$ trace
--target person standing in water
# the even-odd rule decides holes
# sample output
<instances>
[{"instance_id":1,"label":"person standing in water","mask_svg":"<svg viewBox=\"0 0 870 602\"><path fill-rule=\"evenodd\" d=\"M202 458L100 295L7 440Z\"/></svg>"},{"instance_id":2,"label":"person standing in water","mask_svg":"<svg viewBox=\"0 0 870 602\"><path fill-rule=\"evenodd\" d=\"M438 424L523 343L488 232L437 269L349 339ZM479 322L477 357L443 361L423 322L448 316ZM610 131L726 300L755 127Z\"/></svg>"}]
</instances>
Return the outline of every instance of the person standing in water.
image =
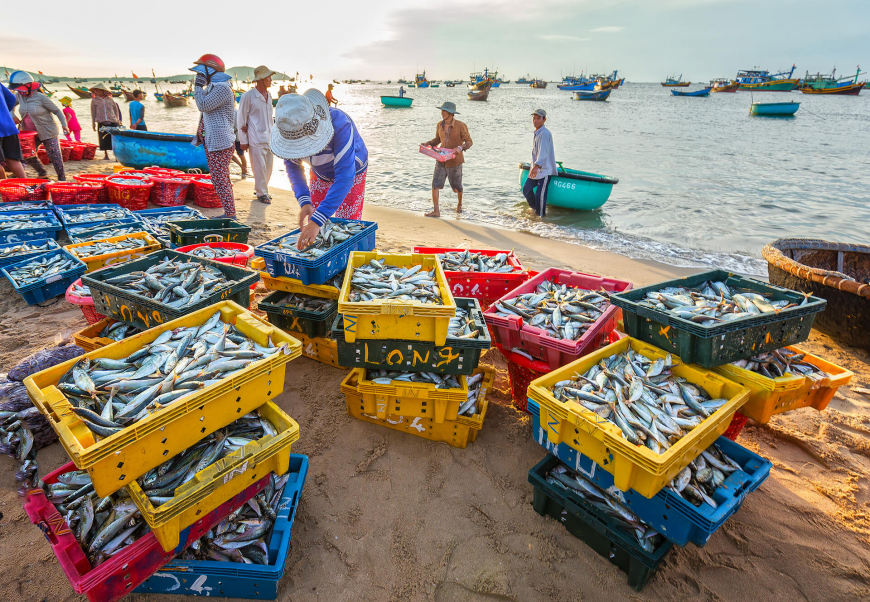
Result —
<instances>
[{"instance_id":1,"label":"person standing in water","mask_svg":"<svg viewBox=\"0 0 870 602\"><path fill-rule=\"evenodd\" d=\"M523 194L529 205L539 217L545 217L546 213L547 189L550 178L555 175L557 169L555 159L552 135L545 126L546 118L546 112L542 109L537 109L532 115L535 129L531 163L529 176L523 187Z\"/></svg>"},{"instance_id":2,"label":"person standing in water","mask_svg":"<svg viewBox=\"0 0 870 602\"><path fill-rule=\"evenodd\" d=\"M134 100L129 103L130 129L132 130L147 131L147 126L145 122L145 108L142 101L146 95L140 90L136 90L133 92Z\"/></svg>"},{"instance_id":3,"label":"person standing in water","mask_svg":"<svg viewBox=\"0 0 870 602\"><path fill-rule=\"evenodd\" d=\"M440 148L453 150L457 152L453 158L445 162L436 161L432 184L433 211L424 215L428 217L440 217L439 202L439 193L447 179L453 191L457 194L458 200L456 211L461 214L463 193L462 178L462 166L464 162L464 154L473 144L466 125L453 117L458 113L454 102L444 102L440 108L442 119L436 126L436 137L422 144L429 146L440 145Z\"/></svg>"}]
</instances>

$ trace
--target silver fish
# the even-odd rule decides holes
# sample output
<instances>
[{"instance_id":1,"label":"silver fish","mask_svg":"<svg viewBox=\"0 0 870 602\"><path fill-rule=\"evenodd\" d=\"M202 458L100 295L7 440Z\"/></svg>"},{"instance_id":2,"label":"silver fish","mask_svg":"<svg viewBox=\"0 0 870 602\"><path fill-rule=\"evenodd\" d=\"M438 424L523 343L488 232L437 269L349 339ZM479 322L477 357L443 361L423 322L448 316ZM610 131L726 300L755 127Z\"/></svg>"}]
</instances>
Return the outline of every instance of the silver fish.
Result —
<instances>
[{"instance_id":1,"label":"silver fish","mask_svg":"<svg viewBox=\"0 0 870 602\"><path fill-rule=\"evenodd\" d=\"M294 232L259 247L265 250L308 259L314 259L323 255L329 250L339 244L362 232L367 226L360 221L334 222L327 220L320 229L312 244L302 251L296 248L299 232Z\"/></svg>"},{"instance_id":2,"label":"silver fish","mask_svg":"<svg viewBox=\"0 0 870 602\"><path fill-rule=\"evenodd\" d=\"M442 263L443 269L447 271L456 271L482 273L511 273L518 270L508 262L508 256L505 252L490 256L482 253L474 253L467 250L442 253L437 254Z\"/></svg>"},{"instance_id":3,"label":"silver fish","mask_svg":"<svg viewBox=\"0 0 870 602\"><path fill-rule=\"evenodd\" d=\"M416 301L420 303L443 305L442 295L435 278L435 269L426 271L418 264L407 268L389 265L381 261L374 259L366 264L355 268L350 276L351 280L351 290L349 294L349 301L353 302L379 300L393 300Z\"/></svg>"},{"instance_id":4,"label":"silver fish","mask_svg":"<svg viewBox=\"0 0 870 602\"><path fill-rule=\"evenodd\" d=\"M694 288L686 287L667 287L658 291L648 292L640 304L668 312L680 318L704 325L712 325L766 313L775 313L797 305L786 300L774 301L767 297L752 291L738 289L720 281L707 281Z\"/></svg>"}]
</instances>

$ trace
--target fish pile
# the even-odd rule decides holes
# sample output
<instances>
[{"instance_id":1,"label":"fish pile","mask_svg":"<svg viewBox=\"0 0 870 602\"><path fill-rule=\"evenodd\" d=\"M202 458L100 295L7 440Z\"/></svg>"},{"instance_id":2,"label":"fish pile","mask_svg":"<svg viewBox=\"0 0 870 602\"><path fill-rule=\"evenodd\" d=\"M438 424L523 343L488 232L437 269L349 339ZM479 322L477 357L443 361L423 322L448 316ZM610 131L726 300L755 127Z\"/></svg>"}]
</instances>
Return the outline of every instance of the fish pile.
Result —
<instances>
[{"instance_id":1,"label":"fish pile","mask_svg":"<svg viewBox=\"0 0 870 602\"><path fill-rule=\"evenodd\" d=\"M500 253L494 256L490 256L480 253L474 253L467 250L460 252L449 252L438 254L444 270L449 271L475 272L488 273L510 273L514 271L514 267L508 263L508 255L505 253Z\"/></svg>"},{"instance_id":2,"label":"fish pile","mask_svg":"<svg viewBox=\"0 0 870 602\"><path fill-rule=\"evenodd\" d=\"M348 301L355 302L378 300L411 300L426 304L434 304L443 305L441 294L435 278L435 269L427 271L422 269L422 265L416 265L406 268L385 264L383 260L373 259L368 263L353 269Z\"/></svg>"},{"instance_id":3,"label":"fish pile","mask_svg":"<svg viewBox=\"0 0 870 602\"><path fill-rule=\"evenodd\" d=\"M197 178L196 181L203 184L208 185L213 185L212 179L208 178Z\"/></svg>"},{"instance_id":4,"label":"fish pile","mask_svg":"<svg viewBox=\"0 0 870 602\"><path fill-rule=\"evenodd\" d=\"M57 249L57 245L50 242L46 242L43 244L36 243L35 241L27 241L3 248L0 248L0 259L31 253L43 251L45 252Z\"/></svg>"},{"instance_id":5,"label":"fish pile","mask_svg":"<svg viewBox=\"0 0 870 602\"><path fill-rule=\"evenodd\" d=\"M645 551L652 553L664 540L663 536L653 529L633 513L631 509L624 504L611 493L601 488L580 473L570 470L565 464L560 463L547 474L546 481L551 485L560 489L572 491L588 502L594 507L619 523L626 532L634 536L637 542Z\"/></svg>"},{"instance_id":6,"label":"fish pile","mask_svg":"<svg viewBox=\"0 0 870 602\"><path fill-rule=\"evenodd\" d=\"M713 444L679 473L667 486L667 488L695 506L700 506L705 503L716 509L718 505L713 498L714 492L732 472L743 470L740 465L719 449L717 445Z\"/></svg>"},{"instance_id":7,"label":"fish pile","mask_svg":"<svg viewBox=\"0 0 870 602\"><path fill-rule=\"evenodd\" d=\"M135 233L144 231L144 226L140 224L132 225L121 225L114 227L109 227L102 225L87 229L85 230L100 230L94 233L85 232L80 234L76 234L69 232L70 239L75 243L82 243Z\"/></svg>"},{"instance_id":8,"label":"fish pile","mask_svg":"<svg viewBox=\"0 0 870 602\"><path fill-rule=\"evenodd\" d=\"M13 231L18 230L41 229L58 226L59 224L53 219L48 219L8 220L3 216L0 220L0 231Z\"/></svg>"},{"instance_id":9,"label":"fish pile","mask_svg":"<svg viewBox=\"0 0 870 602\"><path fill-rule=\"evenodd\" d=\"M198 257L208 259L229 258L233 258L243 252L234 249L202 246L191 250L188 254Z\"/></svg>"},{"instance_id":10,"label":"fish pile","mask_svg":"<svg viewBox=\"0 0 870 602\"><path fill-rule=\"evenodd\" d=\"M234 285L236 281L227 280L226 276L218 268L194 262L184 262L166 257L163 260L143 271L136 271L105 279L106 283L164 304L175 309L191 306L206 298Z\"/></svg>"},{"instance_id":11,"label":"fish pile","mask_svg":"<svg viewBox=\"0 0 870 602\"><path fill-rule=\"evenodd\" d=\"M114 177L106 178L106 182L124 185L145 185L152 181L150 179L144 176L125 176L123 177Z\"/></svg>"},{"instance_id":12,"label":"fish pile","mask_svg":"<svg viewBox=\"0 0 870 602\"><path fill-rule=\"evenodd\" d=\"M646 297L639 304L665 311L677 317L707 326L762 314L776 313L799 305L786 300L775 300L747 289L732 288L722 281L706 281L696 288L682 287L667 287L658 291L646 293ZM804 306L808 301L808 296L799 304Z\"/></svg>"},{"instance_id":13,"label":"fish pile","mask_svg":"<svg viewBox=\"0 0 870 602\"><path fill-rule=\"evenodd\" d=\"M283 350L287 345L263 347L247 337L233 325L223 324L220 312L216 312L203 325L164 331L152 342L124 358L117 359L101 358L80 360L61 377L57 386L71 403L71 409L93 433L101 437L108 437L145 418L150 414L206 387L231 376L255 362L269 358Z\"/></svg>"},{"instance_id":14,"label":"fish pile","mask_svg":"<svg viewBox=\"0 0 870 602\"><path fill-rule=\"evenodd\" d=\"M447 336L453 338L474 339L478 338L481 334L476 325L474 320L466 309L457 306L454 317L450 319Z\"/></svg>"},{"instance_id":15,"label":"fish pile","mask_svg":"<svg viewBox=\"0 0 870 602\"><path fill-rule=\"evenodd\" d=\"M330 299L326 299L298 293L288 293L277 300L270 302L273 304L298 310L314 312L321 312L330 310L337 306L337 301Z\"/></svg>"},{"instance_id":16,"label":"fish pile","mask_svg":"<svg viewBox=\"0 0 870 602\"><path fill-rule=\"evenodd\" d=\"M9 203L2 203L2 212L17 211L44 210L49 208L47 201L31 201L33 202ZM27 192L34 192L38 186L44 186L44 184L40 185L32 186L23 186ZM21 188L23 185L17 185L16 188Z\"/></svg>"},{"instance_id":17,"label":"fish pile","mask_svg":"<svg viewBox=\"0 0 870 602\"><path fill-rule=\"evenodd\" d=\"M105 498L101 498L95 493L93 485L87 472L76 470L59 475L56 483L45 484L44 489L48 499L65 518L67 524L81 546L93 568L101 564L150 532L150 528L142 518L125 487Z\"/></svg>"},{"instance_id":18,"label":"fish pile","mask_svg":"<svg viewBox=\"0 0 870 602\"><path fill-rule=\"evenodd\" d=\"M160 506L171 500L174 496L177 489L193 479L195 475L231 453L240 449L253 441L278 434L276 427L268 420L254 413L250 413L240 418L226 427L214 433L160 465L150 470L137 480L145 495L153 505Z\"/></svg>"},{"instance_id":19,"label":"fish pile","mask_svg":"<svg viewBox=\"0 0 870 602\"><path fill-rule=\"evenodd\" d=\"M10 221L17 222L30 222L35 219L40 218L51 217L51 213L44 210L42 211L28 211L25 213L0 213L0 220L6 222Z\"/></svg>"},{"instance_id":20,"label":"fish pile","mask_svg":"<svg viewBox=\"0 0 870 602\"><path fill-rule=\"evenodd\" d=\"M457 389L462 388L456 375L441 375L431 372L416 372L390 371L383 369L368 369L366 373L366 379L378 384L388 385L394 382L412 382L432 384L436 385L435 389Z\"/></svg>"},{"instance_id":21,"label":"fish pile","mask_svg":"<svg viewBox=\"0 0 870 602\"><path fill-rule=\"evenodd\" d=\"M31 284L55 274L60 274L81 265L80 261L63 252L59 252L51 256L41 255L31 259L22 265L18 264L12 269L6 268L8 274L18 288Z\"/></svg>"},{"instance_id":22,"label":"fish pile","mask_svg":"<svg viewBox=\"0 0 870 602\"><path fill-rule=\"evenodd\" d=\"M477 403L480 395L483 381L483 373L478 373L467 377L466 382L468 389L468 393L466 401L460 405L458 412L458 416L465 416L472 417L478 413Z\"/></svg>"},{"instance_id":23,"label":"fish pile","mask_svg":"<svg viewBox=\"0 0 870 602\"><path fill-rule=\"evenodd\" d=\"M577 341L602 316L610 304L606 291L601 293L564 284L559 285L550 280L545 280L538 285L534 293L525 293L511 299L504 299L494 303L499 317L519 316L525 324L544 330L553 338Z\"/></svg>"},{"instance_id":24,"label":"fish pile","mask_svg":"<svg viewBox=\"0 0 870 602\"><path fill-rule=\"evenodd\" d=\"M175 210L160 215L146 214L139 214L145 224L149 226L152 231L160 233L160 236L169 237L170 231L166 225L168 222L190 220L202 220L206 217L198 210L187 207L180 207Z\"/></svg>"},{"instance_id":25,"label":"fish pile","mask_svg":"<svg viewBox=\"0 0 870 602\"><path fill-rule=\"evenodd\" d=\"M823 380L832 377L820 368L803 360L807 354L794 351L784 348L775 350L759 354L751 358L731 362L732 365L752 371L772 379L780 377L788 373L806 376L814 380Z\"/></svg>"},{"instance_id":26,"label":"fish pile","mask_svg":"<svg viewBox=\"0 0 870 602\"><path fill-rule=\"evenodd\" d=\"M281 502L289 474L277 477L271 472L270 480L265 489L198 540L193 543L177 557L184 560L204 560L269 565L267 542L278 513L283 508Z\"/></svg>"},{"instance_id":27,"label":"fish pile","mask_svg":"<svg viewBox=\"0 0 870 602\"><path fill-rule=\"evenodd\" d=\"M71 287L71 293L78 296L83 297L92 297L91 292L88 286L77 284L73 284Z\"/></svg>"},{"instance_id":28,"label":"fish pile","mask_svg":"<svg viewBox=\"0 0 870 602\"><path fill-rule=\"evenodd\" d=\"M282 253L306 259L314 259L323 255L328 251L339 244L362 232L367 226L361 222L353 221L338 223L327 220L320 229L313 243L301 251L296 248L299 232L290 234L260 247L263 250Z\"/></svg>"},{"instance_id":29,"label":"fish pile","mask_svg":"<svg viewBox=\"0 0 870 602\"><path fill-rule=\"evenodd\" d=\"M27 397L26 390L23 384L17 382L15 393L24 397L27 405L22 409L17 411L2 409L8 407L7 403L0 404L0 453L14 457L21 465L19 471L16 475L16 480L31 485L39 480L38 467L36 460L36 451L55 441L57 436L52 427L37 408L32 405Z\"/></svg>"},{"instance_id":30,"label":"fish pile","mask_svg":"<svg viewBox=\"0 0 870 602\"><path fill-rule=\"evenodd\" d=\"M131 218L131 213L120 207L115 208L86 210L76 212L64 211L64 220L65 224L81 224L127 218Z\"/></svg>"},{"instance_id":31,"label":"fish pile","mask_svg":"<svg viewBox=\"0 0 870 602\"><path fill-rule=\"evenodd\" d=\"M72 252L80 258L87 258L99 256L107 254L133 250L143 248L152 244L144 238L138 238L132 237L122 240L113 242L105 241L94 242L73 248Z\"/></svg>"},{"instance_id":32,"label":"fish pile","mask_svg":"<svg viewBox=\"0 0 870 602\"><path fill-rule=\"evenodd\" d=\"M621 431L624 438L634 445L645 446L657 454L662 454L691 430L695 428L726 403L728 399L714 399L703 389L673 374L670 369L673 364L671 354L653 361L630 348L625 351L611 356L594 365L583 375L575 373L573 378L556 382L550 390L555 399L564 403L573 402L615 424Z\"/></svg>"},{"instance_id":33,"label":"fish pile","mask_svg":"<svg viewBox=\"0 0 870 602\"><path fill-rule=\"evenodd\" d=\"M142 332L140 329L122 322L109 323L101 330L97 336L100 338L107 338L115 341L119 341L138 333Z\"/></svg>"}]
</instances>

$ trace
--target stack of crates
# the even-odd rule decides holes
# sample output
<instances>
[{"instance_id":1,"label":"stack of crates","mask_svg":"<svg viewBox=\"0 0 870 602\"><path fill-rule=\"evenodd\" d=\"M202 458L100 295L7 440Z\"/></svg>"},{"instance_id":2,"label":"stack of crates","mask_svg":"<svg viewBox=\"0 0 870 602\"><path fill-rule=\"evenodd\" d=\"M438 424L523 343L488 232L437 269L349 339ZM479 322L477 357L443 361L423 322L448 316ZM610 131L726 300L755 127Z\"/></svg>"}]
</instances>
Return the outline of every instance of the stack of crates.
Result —
<instances>
[{"instance_id":1,"label":"stack of crates","mask_svg":"<svg viewBox=\"0 0 870 602\"><path fill-rule=\"evenodd\" d=\"M475 439L483 424L487 407L486 395L493 386L494 371L479 365L480 356L491 344L478 299L453 297L438 258L432 254L387 254L357 251L351 254L338 302L339 313L333 327L333 336L337 340L339 364L352 369L342 384L349 415L382 426L462 448ZM379 299L368 301L350 301L354 269L374 261L388 268L433 270L443 304L425 304L415 300ZM449 324L458 307L465 311L470 321L462 331L449 333ZM404 373L399 380L379 376L380 371ZM476 339L468 336L473 330L477 333ZM442 381L451 383L459 386L445 386Z\"/></svg>"}]
</instances>

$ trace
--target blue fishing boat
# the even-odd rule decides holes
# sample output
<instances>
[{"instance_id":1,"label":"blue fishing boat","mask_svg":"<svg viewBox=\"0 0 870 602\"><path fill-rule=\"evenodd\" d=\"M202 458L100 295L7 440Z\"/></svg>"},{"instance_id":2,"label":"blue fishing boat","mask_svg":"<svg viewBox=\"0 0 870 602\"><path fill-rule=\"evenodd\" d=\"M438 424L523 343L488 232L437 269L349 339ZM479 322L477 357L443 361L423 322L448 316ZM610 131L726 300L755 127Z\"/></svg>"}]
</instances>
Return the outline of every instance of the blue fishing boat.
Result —
<instances>
[{"instance_id":1,"label":"blue fishing boat","mask_svg":"<svg viewBox=\"0 0 870 602\"><path fill-rule=\"evenodd\" d=\"M574 91L580 90L583 91L589 91L593 90L596 84L595 82L586 77L581 74L581 76L577 76L571 75L563 77L562 83L556 85L559 90Z\"/></svg>"},{"instance_id":2,"label":"blue fishing boat","mask_svg":"<svg viewBox=\"0 0 870 602\"><path fill-rule=\"evenodd\" d=\"M106 128L112 135L113 150L116 158L122 166L138 169L153 166L183 170L198 169L206 173L208 169L204 147L192 145L193 136L188 135L142 131L114 128Z\"/></svg>"},{"instance_id":3,"label":"blue fishing boat","mask_svg":"<svg viewBox=\"0 0 870 602\"><path fill-rule=\"evenodd\" d=\"M580 90L574 91L573 100L602 101L606 101L611 93L612 89L605 89L607 90L587 91Z\"/></svg>"},{"instance_id":4,"label":"blue fishing boat","mask_svg":"<svg viewBox=\"0 0 870 602\"><path fill-rule=\"evenodd\" d=\"M163 94L158 92L155 92L154 95L158 102L163 102Z\"/></svg>"},{"instance_id":5,"label":"blue fishing boat","mask_svg":"<svg viewBox=\"0 0 870 602\"><path fill-rule=\"evenodd\" d=\"M416 88L426 88L430 87L430 84L426 77L425 69L422 74L416 74L414 83Z\"/></svg>"},{"instance_id":6,"label":"blue fishing boat","mask_svg":"<svg viewBox=\"0 0 870 602\"><path fill-rule=\"evenodd\" d=\"M619 182L618 178L565 168L559 163L558 171L556 176L551 177L548 184L547 199L547 204L568 209L590 211L598 208L605 204L611 193L613 186ZM529 163L519 163L520 172L519 183L521 189L528 177L530 168Z\"/></svg>"},{"instance_id":7,"label":"blue fishing boat","mask_svg":"<svg viewBox=\"0 0 870 602\"><path fill-rule=\"evenodd\" d=\"M712 87L708 87L703 89L695 91L690 92L686 92L678 90L671 90L672 96L687 97L705 97L709 96L712 89Z\"/></svg>"},{"instance_id":8,"label":"blue fishing boat","mask_svg":"<svg viewBox=\"0 0 870 602\"><path fill-rule=\"evenodd\" d=\"M792 102L764 103L752 103L750 109L750 114L757 116L773 116L777 117L792 116L796 113L800 106L799 102L790 101Z\"/></svg>"}]
</instances>

